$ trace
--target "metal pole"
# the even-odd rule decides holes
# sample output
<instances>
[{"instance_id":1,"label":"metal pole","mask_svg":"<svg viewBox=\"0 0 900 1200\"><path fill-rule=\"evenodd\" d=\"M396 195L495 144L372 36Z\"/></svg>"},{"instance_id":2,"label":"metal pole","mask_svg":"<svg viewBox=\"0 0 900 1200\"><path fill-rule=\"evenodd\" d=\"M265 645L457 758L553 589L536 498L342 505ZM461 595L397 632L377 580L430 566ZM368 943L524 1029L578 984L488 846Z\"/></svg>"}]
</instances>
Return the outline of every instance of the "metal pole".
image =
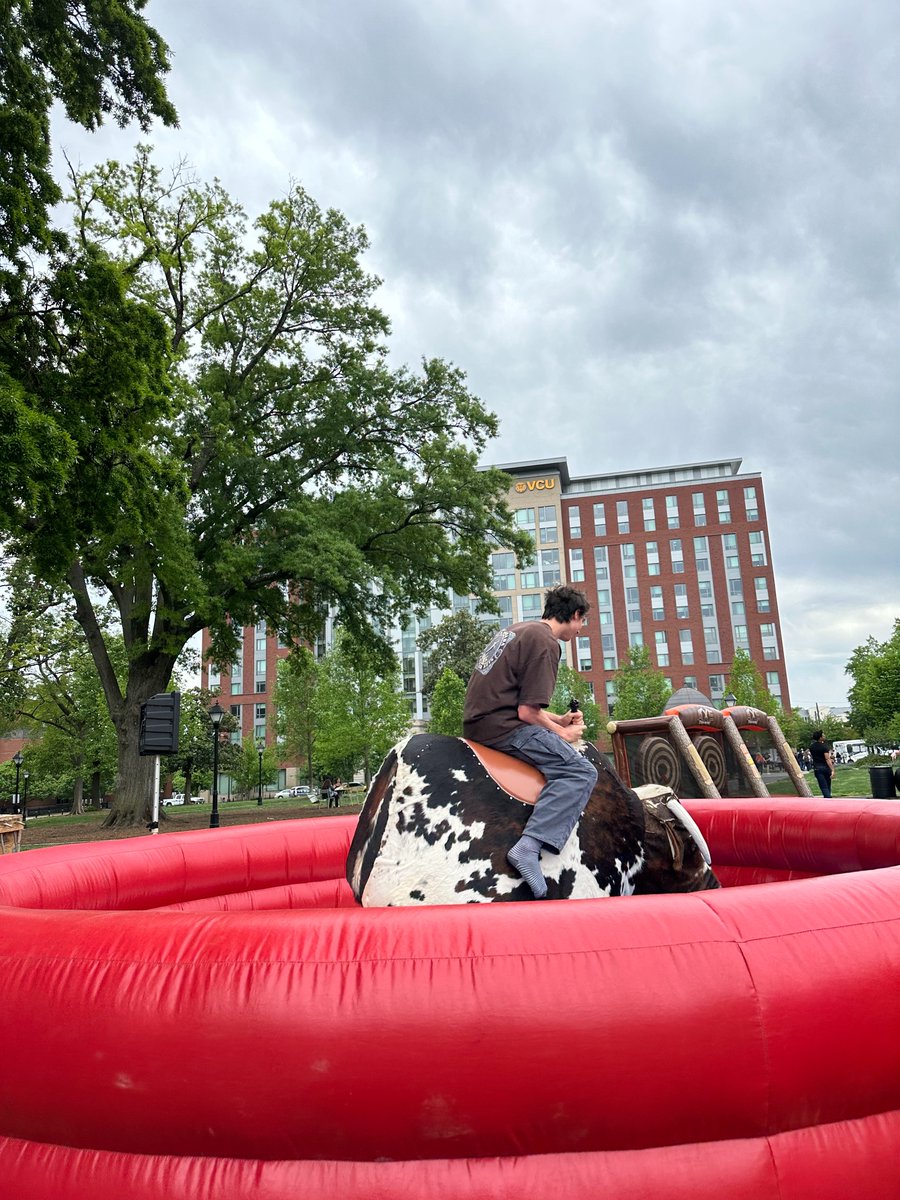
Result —
<instances>
[{"instance_id":1,"label":"metal pole","mask_svg":"<svg viewBox=\"0 0 900 1200\"><path fill-rule=\"evenodd\" d=\"M21 796L19 791L20 775L20 769L22 761L22 756L20 752L17 752L13 759L16 769L15 796L16 803L20 808L24 819L24 808L21 802Z\"/></svg>"},{"instance_id":2,"label":"metal pole","mask_svg":"<svg viewBox=\"0 0 900 1200\"><path fill-rule=\"evenodd\" d=\"M22 813L23 828L27 819L26 813L27 805L28 782L30 773L27 771L23 771L23 790Z\"/></svg>"},{"instance_id":3,"label":"metal pole","mask_svg":"<svg viewBox=\"0 0 900 1200\"><path fill-rule=\"evenodd\" d=\"M258 801L257 799L258 806L262 806L262 770L263 750L259 748L258 753Z\"/></svg>"},{"instance_id":4,"label":"metal pole","mask_svg":"<svg viewBox=\"0 0 900 1200\"><path fill-rule=\"evenodd\" d=\"M159 804L160 782L160 758L157 754L154 759L153 788L151 814L151 821L149 825L149 830L151 834L159 834Z\"/></svg>"},{"instance_id":5,"label":"metal pole","mask_svg":"<svg viewBox=\"0 0 900 1200\"><path fill-rule=\"evenodd\" d=\"M219 828L218 799L218 760L219 738L218 726L214 724L213 733L214 740L213 747L213 773L212 796L212 808L209 828Z\"/></svg>"}]
</instances>

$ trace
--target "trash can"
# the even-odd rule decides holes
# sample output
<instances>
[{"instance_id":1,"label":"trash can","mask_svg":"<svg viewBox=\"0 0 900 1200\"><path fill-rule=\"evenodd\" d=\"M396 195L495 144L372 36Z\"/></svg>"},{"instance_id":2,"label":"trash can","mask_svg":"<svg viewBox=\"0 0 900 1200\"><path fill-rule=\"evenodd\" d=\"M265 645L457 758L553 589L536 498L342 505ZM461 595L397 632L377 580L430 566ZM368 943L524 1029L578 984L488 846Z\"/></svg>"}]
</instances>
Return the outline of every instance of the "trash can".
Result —
<instances>
[{"instance_id":1,"label":"trash can","mask_svg":"<svg viewBox=\"0 0 900 1200\"><path fill-rule=\"evenodd\" d=\"M893 770L891 765L869 766L870 786L872 797L878 799L894 799L896 794Z\"/></svg>"},{"instance_id":2,"label":"trash can","mask_svg":"<svg viewBox=\"0 0 900 1200\"><path fill-rule=\"evenodd\" d=\"M0 816L0 854L19 852L20 848L23 823L22 817L14 816Z\"/></svg>"}]
</instances>

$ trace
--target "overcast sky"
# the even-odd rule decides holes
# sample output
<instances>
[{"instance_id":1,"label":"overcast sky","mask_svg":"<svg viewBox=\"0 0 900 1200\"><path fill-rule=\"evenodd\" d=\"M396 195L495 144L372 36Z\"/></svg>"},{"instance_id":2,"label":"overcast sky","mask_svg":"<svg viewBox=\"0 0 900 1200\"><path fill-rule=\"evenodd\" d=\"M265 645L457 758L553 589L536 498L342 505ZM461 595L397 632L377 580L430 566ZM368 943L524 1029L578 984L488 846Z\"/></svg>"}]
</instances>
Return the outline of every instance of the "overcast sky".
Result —
<instances>
[{"instance_id":1,"label":"overcast sky","mask_svg":"<svg viewBox=\"0 0 900 1200\"><path fill-rule=\"evenodd\" d=\"M900 4L886 0L507 0L150 0L144 13L173 49L170 95L180 112L180 129L151 134L162 164L187 156L203 179L217 175L253 218L296 179L318 200L366 226L373 244L366 264L385 281L378 299L391 318L397 361L443 356L466 370L471 387L502 420L489 462L566 455L572 475L734 457L763 476L792 702L802 706L845 704L848 656L871 634L884 641L900 611L900 291ZM112 155L129 158L140 131L83 133L59 121L53 138L85 167Z\"/></svg>"}]
</instances>

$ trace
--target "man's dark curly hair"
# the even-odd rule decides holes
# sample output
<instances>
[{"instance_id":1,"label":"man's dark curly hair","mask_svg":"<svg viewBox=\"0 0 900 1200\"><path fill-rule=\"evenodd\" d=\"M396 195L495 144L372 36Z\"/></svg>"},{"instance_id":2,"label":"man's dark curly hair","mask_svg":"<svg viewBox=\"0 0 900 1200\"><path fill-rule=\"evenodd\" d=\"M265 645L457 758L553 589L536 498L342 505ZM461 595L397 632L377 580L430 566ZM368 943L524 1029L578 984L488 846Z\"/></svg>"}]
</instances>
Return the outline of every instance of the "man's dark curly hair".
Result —
<instances>
[{"instance_id":1,"label":"man's dark curly hair","mask_svg":"<svg viewBox=\"0 0 900 1200\"><path fill-rule=\"evenodd\" d=\"M585 596L581 591L566 585L562 585L549 590L545 596L545 603L542 619L554 619L565 624L577 616L583 616L589 611L590 605Z\"/></svg>"}]
</instances>

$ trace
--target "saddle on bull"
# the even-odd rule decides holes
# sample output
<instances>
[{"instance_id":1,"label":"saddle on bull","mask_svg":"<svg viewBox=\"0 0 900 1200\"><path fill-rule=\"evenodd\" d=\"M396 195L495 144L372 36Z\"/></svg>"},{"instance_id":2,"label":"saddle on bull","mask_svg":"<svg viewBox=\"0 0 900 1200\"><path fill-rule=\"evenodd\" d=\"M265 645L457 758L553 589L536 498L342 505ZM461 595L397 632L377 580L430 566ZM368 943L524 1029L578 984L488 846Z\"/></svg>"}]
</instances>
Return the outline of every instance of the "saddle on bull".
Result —
<instances>
[{"instance_id":1,"label":"saddle on bull","mask_svg":"<svg viewBox=\"0 0 900 1200\"><path fill-rule=\"evenodd\" d=\"M465 739L431 734L412 735L390 751L370 787L348 854L346 875L357 901L368 907L427 905L526 900L533 898L529 888L507 863L507 852L519 838L544 781L536 769L511 757ZM623 895L695 891L719 887L699 831L673 794L661 788L640 789L641 795L625 786L606 757L588 743L581 750L597 769L597 783L573 833L559 854L545 850L540 863L548 885L548 899L581 899Z\"/></svg>"}]
</instances>

